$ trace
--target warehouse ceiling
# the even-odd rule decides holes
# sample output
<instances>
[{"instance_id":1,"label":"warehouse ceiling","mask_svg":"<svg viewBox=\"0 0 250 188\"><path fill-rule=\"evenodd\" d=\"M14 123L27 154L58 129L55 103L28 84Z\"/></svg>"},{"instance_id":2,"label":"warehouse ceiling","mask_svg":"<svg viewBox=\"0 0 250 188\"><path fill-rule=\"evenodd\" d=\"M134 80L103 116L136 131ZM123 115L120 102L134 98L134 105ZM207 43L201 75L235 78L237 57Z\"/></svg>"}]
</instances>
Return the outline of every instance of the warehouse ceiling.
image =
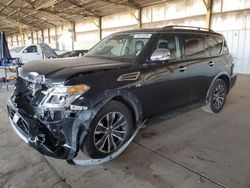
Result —
<instances>
[{"instance_id":1,"label":"warehouse ceiling","mask_svg":"<svg viewBox=\"0 0 250 188\"><path fill-rule=\"evenodd\" d=\"M58 26L66 23L70 23L74 22L88 18L100 17L128 10L129 9L137 9L141 7L147 6L164 1L160 0L0 0L0 29L3 29L7 34L11 34L18 33L22 30L36 30Z\"/></svg>"}]
</instances>

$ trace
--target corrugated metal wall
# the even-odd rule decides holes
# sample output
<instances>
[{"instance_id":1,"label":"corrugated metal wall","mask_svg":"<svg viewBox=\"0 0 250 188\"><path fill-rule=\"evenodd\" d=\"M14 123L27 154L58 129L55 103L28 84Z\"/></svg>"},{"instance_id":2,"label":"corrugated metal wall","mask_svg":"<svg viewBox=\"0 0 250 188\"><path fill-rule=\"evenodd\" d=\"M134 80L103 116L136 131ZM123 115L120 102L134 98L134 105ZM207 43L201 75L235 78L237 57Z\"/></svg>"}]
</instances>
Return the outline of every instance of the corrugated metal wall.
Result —
<instances>
[{"instance_id":1,"label":"corrugated metal wall","mask_svg":"<svg viewBox=\"0 0 250 188\"><path fill-rule=\"evenodd\" d=\"M230 49L230 53L233 55L235 64L235 71L238 73L246 74L250 74L250 30L248 29L246 30L240 30L228 31L222 32L224 35L227 41L229 49Z\"/></svg>"},{"instance_id":2,"label":"corrugated metal wall","mask_svg":"<svg viewBox=\"0 0 250 188\"><path fill-rule=\"evenodd\" d=\"M250 74L250 0L214 0L213 6L212 27L213 30L223 33L227 40L230 51L235 60L236 68L236 73ZM202 0L174 0L142 8L142 28L155 27L162 27L168 25L187 25L205 27L205 21L206 9ZM53 48L57 47L62 50L71 50L74 45L74 49L90 49L95 43L99 42L98 19L90 19L88 20L80 21L75 24L76 34L76 41L73 41L72 35L70 35L71 30L69 25L60 26L50 29L50 44ZM138 28L136 19L127 11L103 17L102 18L102 36L104 37L115 32L125 30ZM46 29L44 29L44 38L45 42L48 42L48 35ZM13 41L13 46L17 45L16 37L20 40L20 36L12 37ZM25 39L25 43L30 43L30 32ZM37 32L39 43L41 40L41 31ZM55 32L57 32L58 38L58 42L56 45ZM135 15L138 13L137 10L133 10ZM9 37L9 45L11 41ZM34 40L35 44L38 41Z\"/></svg>"}]
</instances>

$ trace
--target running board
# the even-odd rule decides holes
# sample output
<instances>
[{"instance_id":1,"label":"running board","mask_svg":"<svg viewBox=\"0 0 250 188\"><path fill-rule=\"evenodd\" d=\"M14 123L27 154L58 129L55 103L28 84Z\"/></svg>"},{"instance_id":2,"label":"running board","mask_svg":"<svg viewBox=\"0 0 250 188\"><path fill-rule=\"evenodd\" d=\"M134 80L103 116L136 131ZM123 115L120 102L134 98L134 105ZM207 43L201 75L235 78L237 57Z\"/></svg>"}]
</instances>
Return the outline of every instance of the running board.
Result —
<instances>
[{"instance_id":1,"label":"running board","mask_svg":"<svg viewBox=\"0 0 250 188\"><path fill-rule=\"evenodd\" d=\"M83 160L75 159L75 158L71 160L67 160L68 163L72 165L76 165L88 167L89 166L93 166L102 164L112 160L119 156L129 145L133 140L134 138L142 127L144 126L147 120L144 120L138 127L135 131L134 133L129 140L116 151L110 155L104 158L96 159L87 159Z\"/></svg>"}]
</instances>

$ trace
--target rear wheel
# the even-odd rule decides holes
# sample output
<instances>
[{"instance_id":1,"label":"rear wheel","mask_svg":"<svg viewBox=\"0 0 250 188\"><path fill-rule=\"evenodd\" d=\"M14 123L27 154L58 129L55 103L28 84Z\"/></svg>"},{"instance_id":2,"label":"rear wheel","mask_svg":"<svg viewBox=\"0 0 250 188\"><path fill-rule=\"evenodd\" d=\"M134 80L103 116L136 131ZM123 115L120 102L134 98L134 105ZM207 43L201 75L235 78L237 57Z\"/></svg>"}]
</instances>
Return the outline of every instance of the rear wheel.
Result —
<instances>
[{"instance_id":1,"label":"rear wheel","mask_svg":"<svg viewBox=\"0 0 250 188\"><path fill-rule=\"evenodd\" d=\"M94 119L91 125L89 134L86 137L83 144L83 149L85 153L89 156L93 158L103 158L113 153L127 141L131 136L133 132L133 119L131 113L127 107L123 104L115 101L111 101L104 106L98 113Z\"/></svg>"},{"instance_id":2,"label":"rear wheel","mask_svg":"<svg viewBox=\"0 0 250 188\"><path fill-rule=\"evenodd\" d=\"M227 94L227 86L224 80L220 79L217 79L211 91L209 99L209 102L203 109L208 112L216 113L220 112L223 108L226 100Z\"/></svg>"}]
</instances>

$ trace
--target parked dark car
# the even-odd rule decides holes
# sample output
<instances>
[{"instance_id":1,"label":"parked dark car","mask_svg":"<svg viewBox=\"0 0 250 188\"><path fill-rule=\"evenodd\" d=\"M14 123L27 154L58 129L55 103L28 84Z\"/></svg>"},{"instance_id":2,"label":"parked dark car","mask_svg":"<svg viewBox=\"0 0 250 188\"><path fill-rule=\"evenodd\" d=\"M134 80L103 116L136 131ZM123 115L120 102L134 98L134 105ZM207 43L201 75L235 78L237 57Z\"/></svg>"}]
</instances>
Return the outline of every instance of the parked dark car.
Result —
<instances>
[{"instance_id":1,"label":"parked dark car","mask_svg":"<svg viewBox=\"0 0 250 188\"><path fill-rule=\"evenodd\" d=\"M57 56L59 57L57 58L61 58L74 57L80 57L85 55L88 51L89 50L75 50L73 51L66 52Z\"/></svg>"},{"instance_id":2,"label":"parked dark car","mask_svg":"<svg viewBox=\"0 0 250 188\"><path fill-rule=\"evenodd\" d=\"M133 134L143 120L161 113L174 111L184 106L198 102L208 106L210 111L217 113L222 110L228 93L236 81L236 76L233 71L234 66L232 57L229 53L225 38L220 34L212 31L199 28L190 28L169 26L158 29L148 29L119 32L105 38L95 46L83 57L71 59L56 59L31 62L21 67L14 92L8 101L8 110L11 123L17 134L33 147L43 154L57 158L64 159L69 161L75 158L80 150L92 158L104 158L118 150Z\"/></svg>"}]
</instances>

